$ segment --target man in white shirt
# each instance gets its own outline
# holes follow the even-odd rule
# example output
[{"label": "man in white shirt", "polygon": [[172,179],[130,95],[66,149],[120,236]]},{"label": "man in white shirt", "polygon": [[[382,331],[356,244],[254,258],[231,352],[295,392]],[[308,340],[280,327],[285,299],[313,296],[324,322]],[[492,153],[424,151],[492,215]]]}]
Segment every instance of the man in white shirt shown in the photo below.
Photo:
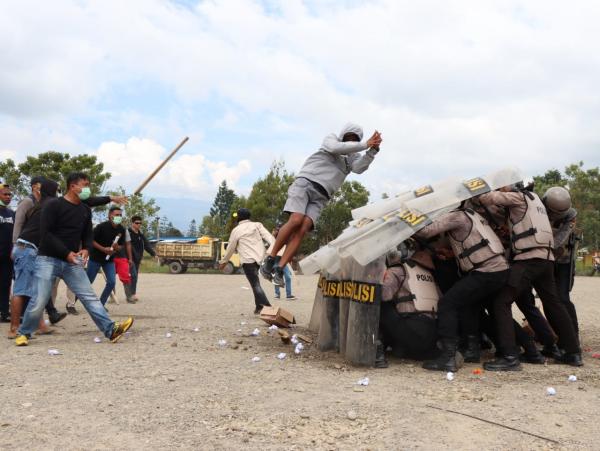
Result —
[{"label": "man in white shirt", "polygon": [[255,303],[256,307],[254,313],[258,315],[264,306],[271,306],[261,286],[258,274],[260,265],[265,255],[265,242],[270,246],[274,245],[275,239],[261,223],[250,221],[250,210],[243,208],[233,214],[239,224],[231,231],[227,251],[220,262],[221,270],[225,266],[233,254],[237,252],[239,254],[243,269],[252,289],[255,299]]}]

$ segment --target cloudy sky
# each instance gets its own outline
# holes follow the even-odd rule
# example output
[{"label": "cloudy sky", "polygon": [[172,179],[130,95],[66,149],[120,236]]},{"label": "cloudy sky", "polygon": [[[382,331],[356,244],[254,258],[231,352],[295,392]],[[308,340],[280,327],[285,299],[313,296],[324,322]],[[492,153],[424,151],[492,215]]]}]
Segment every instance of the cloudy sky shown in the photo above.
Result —
[{"label": "cloudy sky", "polygon": [[[600,166],[600,26],[600,3],[592,1],[400,1],[267,0],[173,1],[162,0],[44,1],[9,0],[3,3],[0,26],[0,158],[20,159],[47,150],[96,154],[113,174],[111,184],[133,189],[185,135],[191,139],[165,171],[147,189],[147,194],[164,199],[194,199],[197,206],[212,202],[218,183],[225,178],[238,192],[247,194],[253,182],[266,172],[272,160],[283,158],[289,169],[296,170],[327,133],[338,131],[346,121],[359,122],[368,134],[378,128],[383,134],[384,146],[370,170],[358,177],[376,197],[451,175],[473,176],[507,164],[516,164],[532,175],[582,160],[589,166]],[[180,224],[204,212],[192,211],[176,219]]]}]

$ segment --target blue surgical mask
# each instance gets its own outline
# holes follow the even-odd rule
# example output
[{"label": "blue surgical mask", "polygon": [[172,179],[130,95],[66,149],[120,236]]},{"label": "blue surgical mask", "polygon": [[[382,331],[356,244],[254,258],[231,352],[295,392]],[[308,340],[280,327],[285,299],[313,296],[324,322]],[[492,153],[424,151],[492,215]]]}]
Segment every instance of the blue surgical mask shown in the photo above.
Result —
[{"label": "blue surgical mask", "polygon": [[88,199],[91,195],[91,189],[88,187],[83,187],[81,192],[79,194],[79,198],[84,201]]}]

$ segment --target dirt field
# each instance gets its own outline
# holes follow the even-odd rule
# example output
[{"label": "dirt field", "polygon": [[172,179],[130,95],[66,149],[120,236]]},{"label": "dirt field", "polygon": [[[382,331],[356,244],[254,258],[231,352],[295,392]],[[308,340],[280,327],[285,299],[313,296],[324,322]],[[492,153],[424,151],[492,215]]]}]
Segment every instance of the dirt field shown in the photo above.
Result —
[{"label": "dirt field", "polygon": [[[600,449],[600,361],[590,356],[600,350],[600,278],[577,278],[574,294],[580,318],[586,365],[581,370],[551,363],[546,366],[525,365],[522,373],[471,373],[481,365],[467,364],[450,383],[442,373],[427,372],[411,361],[392,361],[389,369],[351,368],[335,353],[321,353],[309,347],[300,355],[267,333],[267,326],[252,314],[251,294],[244,276],[142,274],[140,286],[141,303],[109,305],[110,313],[117,320],[131,314],[137,319],[129,336],[117,344],[93,342],[100,335],[87,315],[70,316],[57,326],[55,335],[39,337],[20,349],[7,339],[0,348],[0,449],[437,449]],[[296,313],[299,332],[308,324],[316,282],[316,277],[296,277],[294,290],[301,300],[278,303]],[[547,437],[543,439],[436,408],[453,410]],[[368,375],[370,385],[361,388],[355,383]],[[255,328],[260,328],[260,337],[246,336]],[[547,386],[556,388],[556,396],[546,395]],[[58,349],[63,355],[49,356],[49,348]],[[578,382],[567,382],[570,374],[577,375]],[[2,324],[0,332],[4,337],[9,326]],[[287,357],[280,361],[275,356],[286,351]],[[59,308],[64,309],[62,287]],[[224,348],[218,345],[220,339],[228,341]]]}]

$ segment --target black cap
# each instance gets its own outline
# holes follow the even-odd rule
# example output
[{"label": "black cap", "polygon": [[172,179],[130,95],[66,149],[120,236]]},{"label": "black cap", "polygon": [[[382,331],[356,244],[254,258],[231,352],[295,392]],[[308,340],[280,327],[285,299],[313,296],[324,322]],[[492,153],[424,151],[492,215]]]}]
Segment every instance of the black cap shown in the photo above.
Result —
[{"label": "black cap", "polygon": [[46,179],[45,177],[41,176],[36,176],[32,177],[30,182],[30,186],[32,186],[38,183],[43,183]]}]

